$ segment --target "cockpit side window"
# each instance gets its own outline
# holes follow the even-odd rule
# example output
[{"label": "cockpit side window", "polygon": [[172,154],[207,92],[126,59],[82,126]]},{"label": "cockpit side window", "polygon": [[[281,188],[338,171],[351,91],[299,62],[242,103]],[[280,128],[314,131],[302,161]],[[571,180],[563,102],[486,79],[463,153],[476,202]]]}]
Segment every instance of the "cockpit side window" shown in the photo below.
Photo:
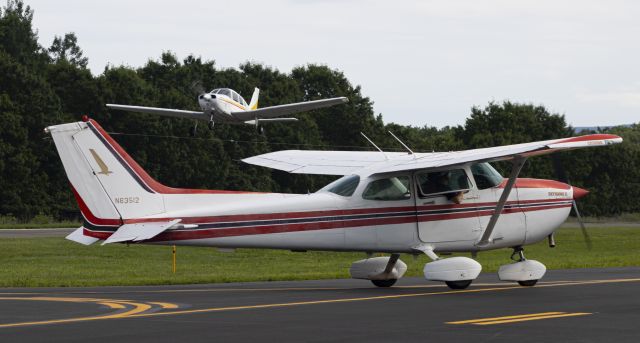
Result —
[{"label": "cockpit side window", "polygon": [[244,100],[242,96],[238,95],[239,99],[239,103],[246,107],[247,105],[246,101]]},{"label": "cockpit side window", "polygon": [[386,178],[372,181],[368,184],[362,195],[363,199],[369,200],[388,201],[409,199],[411,195],[410,177],[406,176],[398,176],[394,177]]},{"label": "cockpit side window", "polygon": [[465,191],[470,188],[469,180],[466,173],[463,169],[452,169],[454,170],[432,172],[418,173],[416,176],[421,196],[427,196],[452,193]]},{"label": "cockpit side window", "polygon": [[333,193],[341,196],[348,197],[352,196],[356,189],[360,181],[360,177],[357,175],[350,175],[337,180],[320,190],[325,191]]},{"label": "cockpit side window", "polygon": [[477,188],[481,190],[491,188],[499,185],[503,182],[503,177],[488,163],[477,163],[470,167],[471,171],[476,183]]},{"label": "cockpit side window", "polygon": [[239,102],[239,96],[236,92],[232,91],[232,99],[237,102]]}]

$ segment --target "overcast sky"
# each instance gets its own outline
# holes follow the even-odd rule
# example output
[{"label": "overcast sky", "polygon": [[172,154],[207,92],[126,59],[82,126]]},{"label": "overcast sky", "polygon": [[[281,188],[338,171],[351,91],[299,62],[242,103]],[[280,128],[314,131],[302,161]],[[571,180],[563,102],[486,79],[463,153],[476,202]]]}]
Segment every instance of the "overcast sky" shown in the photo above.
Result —
[{"label": "overcast sky", "polygon": [[219,67],[235,67],[246,61],[263,63],[287,73],[295,66],[318,63],[343,71],[351,82],[362,87],[363,94],[373,100],[376,113],[382,113],[385,122],[439,126],[463,124],[473,106],[484,106],[490,101],[507,100],[545,105],[551,111],[565,114],[569,123],[578,126],[627,124],[640,121],[640,1],[487,0],[441,1],[274,0],[268,1],[163,1],[111,0],[107,1],[65,0],[24,0],[35,10],[34,21],[42,45],[48,47],[55,36],[75,31],[93,74],[100,74],[108,63],[114,65],[142,66],[149,58],[158,59],[163,50],[172,50],[181,59],[192,53],[206,60],[214,59]]}]

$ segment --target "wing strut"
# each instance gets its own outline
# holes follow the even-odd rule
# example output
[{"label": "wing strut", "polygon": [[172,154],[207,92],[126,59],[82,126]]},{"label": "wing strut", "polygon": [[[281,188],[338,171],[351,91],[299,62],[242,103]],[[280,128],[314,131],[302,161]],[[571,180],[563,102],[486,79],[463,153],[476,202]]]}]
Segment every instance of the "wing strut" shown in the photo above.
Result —
[{"label": "wing strut", "polygon": [[476,246],[483,247],[488,245],[492,242],[491,237],[492,233],[507,200],[518,176],[526,160],[526,157],[516,156],[512,161],[512,169],[508,180],[504,190],[502,193],[495,210],[491,217],[489,222],[480,240],[476,244]]}]

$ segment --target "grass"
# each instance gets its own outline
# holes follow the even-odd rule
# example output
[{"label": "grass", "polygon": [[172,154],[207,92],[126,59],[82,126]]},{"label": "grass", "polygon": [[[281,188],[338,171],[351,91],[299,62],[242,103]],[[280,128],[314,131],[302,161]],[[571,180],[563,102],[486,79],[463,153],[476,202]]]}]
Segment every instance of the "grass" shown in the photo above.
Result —
[{"label": "grass", "polygon": [[41,224],[33,223],[22,223],[4,224],[0,224],[0,230],[5,229],[25,229],[58,228],[77,228],[82,225],[80,222],[67,221],[63,222],[58,222]]},{"label": "grass", "polygon": [[38,214],[35,217],[28,221],[23,221],[11,216],[0,215],[0,230],[5,229],[22,229],[45,228],[76,228],[82,225],[79,221],[59,221],[48,215]]},{"label": "grass", "polygon": [[[192,247],[178,247],[178,272],[173,274],[171,268],[171,247],[165,246],[127,245],[84,246],[59,238],[21,238],[0,240],[0,287],[130,285],[171,284],[314,279],[333,278],[349,278],[348,271],[351,263],[365,257],[363,253],[344,253],[322,252],[295,253],[287,251],[240,249],[233,253],[222,253],[212,248]],[[567,228],[560,229],[556,235],[557,248],[549,249],[544,242],[526,248],[527,258],[539,260],[551,269],[634,266],[640,265],[640,229],[625,227],[590,228],[593,244],[593,251],[587,250],[579,229]],[[485,272],[494,272],[500,265],[508,263],[511,250],[504,249],[495,251],[480,253],[478,259]],[[423,265],[430,260],[424,255],[414,259],[404,254],[401,258],[409,265],[407,276],[421,276]]]}]

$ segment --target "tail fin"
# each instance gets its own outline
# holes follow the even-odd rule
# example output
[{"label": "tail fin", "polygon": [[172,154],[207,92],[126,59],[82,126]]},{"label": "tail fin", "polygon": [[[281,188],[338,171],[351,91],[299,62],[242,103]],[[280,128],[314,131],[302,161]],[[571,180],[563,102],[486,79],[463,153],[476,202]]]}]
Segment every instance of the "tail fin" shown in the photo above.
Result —
[{"label": "tail fin", "polygon": [[250,102],[249,107],[250,110],[254,110],[258,108],[259,89],[256,87],[253,94]]},{"label": "tail fin", "polygon": [[65,124],[48,127],[47,130],[52,136],[82,213],[89,224],[118,226],[122,224],[122,219],[139,218],[165,212],[163,197],[158,188],[164,187],[151,178],[94,120]]}]

